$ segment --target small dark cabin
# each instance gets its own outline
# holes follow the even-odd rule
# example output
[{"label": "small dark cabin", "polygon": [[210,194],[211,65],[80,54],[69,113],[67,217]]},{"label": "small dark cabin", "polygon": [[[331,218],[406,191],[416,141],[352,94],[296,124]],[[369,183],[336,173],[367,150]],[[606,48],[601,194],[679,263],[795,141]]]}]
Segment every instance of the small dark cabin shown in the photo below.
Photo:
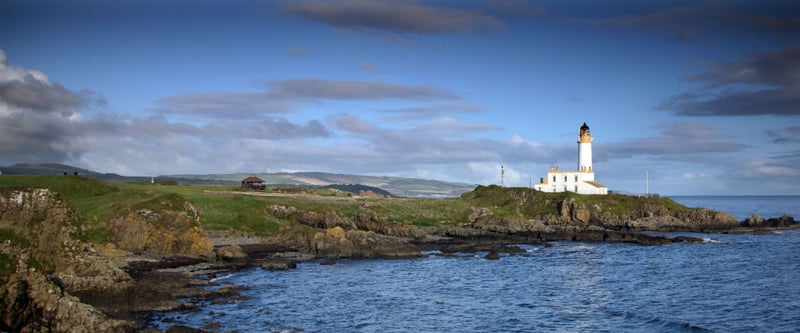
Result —
[{"label": "small dark cabin", "polygon": [[263,180],[259,178],[254,176],[251,176],[246,178],[241,181],[241,188],[244,189],[250,189],[263,190],[267,187]]}]

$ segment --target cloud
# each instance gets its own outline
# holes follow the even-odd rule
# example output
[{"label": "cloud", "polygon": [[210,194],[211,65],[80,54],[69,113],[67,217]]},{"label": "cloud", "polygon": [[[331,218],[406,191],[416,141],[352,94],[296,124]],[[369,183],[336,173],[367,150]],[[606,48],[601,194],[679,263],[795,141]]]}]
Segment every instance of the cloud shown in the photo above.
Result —
[{"label": "cloud", "polygon": [[756,189],[768,189],[769,191],[762,194],[771,195],[783,193],[789,194],[793,194],[797,193],[797,180],[800,175],[800,171],[797,167],[800,163],[800,150],[795,152],[782,155],[755,157],[746,157],[739,160],[730,167],[725,170],[725,177],[728,179],[735,179],[737,187],[736,190],[741,191],[746,188],[750,187]]},{"label": "cloud", "polygon": [[154,111],[161,114],[174,114],[194,117],[240,119],[258,118],[267,114],[276,114],[293,112],[306,104],[327,100],[396,100],[423,101],[459,99],[458,96],[434,87],[422,85],[413,86],[374,81],[370,82],[353,80],[331,80],[316,78],[312,79],[295,79],[270,82],[266,90],[259,92],[192,93],[168,97],[159,101],[159,107]]},{"label": "cloud", "polygon": [[285,98],[277,98],[268,92],[247,93],[239,92],[215,93],[192,93],[168,97],[159,101],[159,106],[155,111],[162,114],[173,114],[209,118],[249,119],[266,114],[276,114],[292,112],[299,107],[298,103]]},{"label": "cloud", "polygon": [[378,109],[376,111],[390,115],[389,118],[393,120],[405,121],[410,120],[431,118],[449,114],[470,113],[483,112],[484,110],[481,106],[461,101],[456,101],[412,107],[388,109]]},{"label": "cloud", "polygon": [[[213,121],[188,123],[169,120],[166,116],[157,114],[147,117],[115,114],[101,108],[87,116],[84,112],[87,108],[105,105],[105,98],[87,89],[73,91],[57,83],[51,83],[43,73],[10,65],[5,61],[0,61],[0,164],[23,162],[55,162],[80,163],[87,167],[96,167],[100,170],[130,174],[152,173],[162,169],[166,171],[199,170],[198,166],[212,166],[216,168],[227,163],[226,158],[252,167],[262,156],[242,154],[250,149],[245,143],[253,140],[291,147],[298,145],[292,141],[310,138],[326,138],[332,134],[320,121],[310,120],[303,124],[295,123],[283,118],[262,116],[244,121],[219,117]],[[284,100],[274,101],[263,96],[233,93],[202,96],[186,96],[170,101],[185,103],[186,112],[193,111],[198,113],[231,107],[214,103],[238,101],[233,107],[252,107],[258,103],[288,103]],[[238,148],[230,152],[219,150],[221,146],[235,147],[238,143]],[[5,60],[5,54],[0,49],[0,60]]]},{"label": "cloud", "polygon": [[21,68],[8,64],[5,52],[0,49],[0,159],[12,161],[25,160],[62,160],[70,155],[71,151],[65,148],[69,146],[69,138],[80,133],[80,129],[74,126],[81,118],[81,110],[90,104],[93,93],[87,90],[76,92],[68,89],[59,84],[49,82],[47,76],[38,71]]},{"label": "cloud", "polygon": [[457,96],[430,86],[409,86],[375,81],[371,82],[352,80],[329,80],[316,78],[314,79],[299,79],[278,81],[272,84],[270,94],[277,97],[340,100],[368,100],[397,99],[423,101],[443,99],[456,99]]},{"label": "cloud", "polygon": [[703,123],[695,122],[670,123],[659,126],[661,131],[660,135],[613,143],[604,144],[602,149],[595,154],[596,161],[605,161],[613,159],[621,159],[644,155],[653,156],[664,160],[683,161],[702,163],[713,153],[731,153],[743,150],[746,146],[737,142],[733,141],[733,137]]},{"label": "cloud", "polygon": [[351,133],[358,134],[371,134],[380,131],[378,127],[364,120],[359,117],[346,114],[337,114],[339,115],[327,117],[326,121],[338,129]]},{"label": "cloud", "polygon": [[800,126],[791,126],[779,131],[775,130],[767,130],[766,132],[769,137],[773,138],[773,143],[777,143],[781,144],[788,143],[800,143]]},{"label": "cloud", "polygon": [[57,83],[50,82],[45,74],[39,71],[16,67],[8,64],[5,52],[0,48],[0,103],[5,106],[0,116],[16,112],[60,113],[67,117],[75,114],[83,107],[95,104],[105,104],[105,98],[87,89],[76,91],[70,90]]},{"label": "cloud", "polygon": [[496,18],[476,11],[456,8],[437,7],[410,1],[371,0],[315,1],[287,1],[284,7],[289,13],[309,19],[319,21],[337,27],[349,29],[370,29],[387,31],[397,33],[418,33],[422,34],[443,33],[460,33],[470,31],[488,31],[500,29],[504,26],[503,22]]},{"label": "cloud", "polygon": [[0,82],[0,100],[12,106],[31,110],[39,112],[48,112],[62,110],[68,111],[84,106],[85,102],[81,95],[71,91],[58,84],[53,84],[36,79],[33,75],[28,74],[21,81],[19,80]]},{"label": "cloud", "polygon": [[439,118],[423,122],[414,126],[399,129],[376,125],[356,116],[345,114],[339,114],[326,119],[329,124],[352,135],[355,144],[366,156],[359,161],[373,167],[372,172],[381,171],[387,173],[401,171],[413,165],[432,164],[441,165],[480,161],[486,158],[497,160],[500,153],[504,150],[500,148],[503,144],[490,140],[476,140],[471,135],[495,129],[491,125],[467,123],[448,118]]},{"label": "cloud", "polygon": [[305,125],[295,124],[284,118],[267,118],[247,124],[243,126],[240,122],[233,121],[217,122],[213,122],[202,127],[205,136],[211,137],[215,140],[223,139],[242,138],[277,139],[289,139],[319,137],[329,137],[330,133],[326,127],[320,122],[316,120],[310,120]]},{"label": "cloud", "polygon": [[70,147],[70,138],[80,134],[79,128],[74,126],[72,121],[60,114],[55,113],[25,112],[16,112],[10,115],[0,117],[0,160],[4,162],[35,161],[61,161],[69,157],[73,151]]},{"label": "cloud", "polygon": [[416,132],[425,133],[432,136],[444,136],[448,137],[459,136],[469,136],[478,132],[498,130],[498,126],[492,124],[478,123],[468,123],[462,122],[450,117],[440,117],[424,123],[414,130]]},{"label": "cloud", "polygon": [[793,116],[800,115],[800,47],[792,47],[786,49],[754,55],[750,60],[719,65],[706,72],[684,78],[688,81],[707,83],[705,87],[695,92],[687,92],[668,98],[660,108],[684,116],[751,116],[764,115]]},{"label": "cloud", "polygon": [[684,42],[696,42],[705,41],[714,33],[736,34],[741,33],[758,33],[768,37],[783,36],[791,36],[800,32],[800,7],[796,2],[768,3],[761,1],[746,1],[744,2],[706,2],[694,4],[670,6],[628,15],[571,19],[570,21],[580,24],[601,25],[625,29],[641,30],[645,29],[662,31],[671,39]]}]

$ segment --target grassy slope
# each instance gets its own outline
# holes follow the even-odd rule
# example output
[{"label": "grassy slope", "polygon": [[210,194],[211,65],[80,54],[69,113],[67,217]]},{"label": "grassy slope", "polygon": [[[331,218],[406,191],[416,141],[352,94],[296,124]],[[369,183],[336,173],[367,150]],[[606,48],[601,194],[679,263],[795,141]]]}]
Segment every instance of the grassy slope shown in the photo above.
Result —
[{"label": "grassy slope", "polygon": [[[62,198],[75,208],[86,231],[82,239],[98,243],[105,242],[109,235],[105,225],[110,218],[156,196],[174,194],[185,198],[197,208],[203,227],[207,230],[223,230],[238,231],[260,235],[268,235],[291,222],[266,214],[266,207],[273,204],[296,207],[301,209],[323,213],[334,213],[344,217],[352,216],[362,210],[368,209],[391,221],[404,221],[419,225],[449,224],[465,219],[470,207],[460,199],[388,198],[354,198],[333,190],[315,190],[309,195],[266,197],[237,194],[210,194],[205,191],[231,191],[233,187],[224,185],[176,186],[124,183],[110,183],[85,177],[61,176],[0,175],[0,187],[37,187],[48,188],[61,194]],[[298,194],[291,189],[286,192]]]},{"label": "grassy slope", "polygon": [[643,198],[620,195],[582,195],[571,192],[549,193],[539,192],[526,188],[504,188],[492,185],[493,186],[478,186],[474,191],[465,193],[460,198],[476,207],[489,207],[495,215],[534,218],[542,218],[548,215],[557,215],[561,204],[564,200],[573,199],[576,203],[581,204],[587,209],[595,205],[599,206],[603,212],[608,212],[614,215],[636,217],[631,215],[649,205],[662,207],[670,211],[686,208],[668,198]]},{"label": "grassy slope", "polygon": [[624,215],[646,204],[664,205],[669,209],[678,209],[683,207],[669,199],[647,199],[619,196],[584,196],[571,193],[543,193],[524,188],[503,188],[496,186],[482,186],[457,198],[356,198],[331,190],[313,190],[307,195],[283,196],[255,196],[224,192],[232,190],[232,186],[222,185],[171,186],[125,183],[110,183],[85,177],[67,176],[40,176],[0,175],[0,188],[17,187],[44,187],[60,193],[65,200],[75,208],[86,230],[82,239],[98,243],[106,242],[109,234],[105,224],[109,219],[159,195],[178,196],[190,202],[197,208],[204,229],[237,231],[261,235],[268,235],[291,222],[271,216],[265,212],[268,205],[294,206],[300,209],[322,213],[333,213],[343,217],[350,217],[360,212],[375,212],[388,221],[407,222],[420,226],[447,225],[466,221],[474,206],[490,208],[495,215],[533,218],[558,214],[559,204],[566,198],[572,198],[588,207],[596,204],[617,215]]}]

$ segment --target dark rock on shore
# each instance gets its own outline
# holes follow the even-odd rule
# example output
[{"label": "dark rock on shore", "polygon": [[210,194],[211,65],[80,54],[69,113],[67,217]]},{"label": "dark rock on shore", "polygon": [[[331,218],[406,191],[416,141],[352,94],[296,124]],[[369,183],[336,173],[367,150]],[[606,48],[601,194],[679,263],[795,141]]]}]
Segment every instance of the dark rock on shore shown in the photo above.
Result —
[{"label": "dark rock on shore", "polygon": [[500,254],[498,253],[499,252],[491,251],[484,257],[485,259],[494,260],[499,260],[500,258]]},{"label": "dark rock on shore", "polygon": [[216,250],[216,254],[219,259],[230,263],[241,264],[245,264],[249,262],[249,257],[238,244],[234,244],[223,247]]},{"label": "dark rock on shore", "polygon": [[785,228],[794,226],[797,223],[792,216],[784,215],[782,217],[765,219],[759,215],[756,214],[752,216],[745,219],[742,223],[742,227],[763,228]]},{"label": "dark rock on shore", "polygon": [[260,266],[264,269],[269,270],[286,270],[293,269],[297,268],[297,264],[295,262],[286,260],[269,260],[262,262]]}]

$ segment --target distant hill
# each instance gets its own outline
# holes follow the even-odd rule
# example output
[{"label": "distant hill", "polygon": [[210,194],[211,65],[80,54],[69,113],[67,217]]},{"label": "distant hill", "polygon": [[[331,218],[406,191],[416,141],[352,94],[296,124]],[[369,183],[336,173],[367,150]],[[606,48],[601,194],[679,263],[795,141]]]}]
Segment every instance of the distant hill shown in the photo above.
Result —
[{"label": "distant hill", "polygon": [[5,175],[57,175],[64,174],[73,175],[76,173],[83,176],[110,181],[126,181],[149,180],[149,177],[129,177],[111,173],[101,173],[68,165],[51,163],[44,163],[40,164],[17,164],[10,166],[0,167],[0,172]]},{"label": "distant hill", "polygon": [[[335,187],[345,190],[370,190],[377,194],[410,197],[454,197],[473,190],[476,185],[472,184],[423,179],[381,176],[369,176],[314,172],[304,172],[290,173],[283,172],[279,173],[264,173],[248,174],[242,173],[220,174],[190,175],[160,175],[156,179],[167,179],[174,180],[181,184],[213,184],[237,186],[243,178],[254,175],[264,180],[270,186],[316,187]],[[80,175],[103,180],[119,182],[139,182],[150,181],[151,177],[133,176],[124,176],[112,173],[102,173],[63,164],[44,163],[40,164],[17,164],[12,166],[0,167],[1,174],[58,175],[65,173],[72,175],[76,172]]]},{"label": "distant hill", "polygon": [[186,175],[170,175],[165,177],[176,179],[180,182],[205,181],[215,181],[221,184],[238,184],[243,179],[249,176],[256,176],[264,180],[267,184],[274,185],[314,186],[345,185],[363,185],[378,188],[397,196],[412,197],[433,197],[437,196],[448,197],[458,196],[474,189],[476,185],[472,184],[422,179],[384,176],[370,176],[341,174],[318,172],[304,172],[288,173],[284,173],[228,174]]}]

